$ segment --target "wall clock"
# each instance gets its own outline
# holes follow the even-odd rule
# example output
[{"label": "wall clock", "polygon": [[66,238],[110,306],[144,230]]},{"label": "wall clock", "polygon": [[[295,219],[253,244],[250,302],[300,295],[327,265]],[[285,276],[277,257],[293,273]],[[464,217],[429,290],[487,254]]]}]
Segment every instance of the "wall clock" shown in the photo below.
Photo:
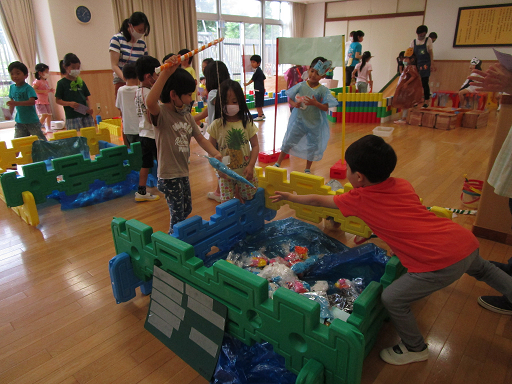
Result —
[{"label": "wall clock", "polygon": [[91,20],[91,11],[85,6],[80,5],[82,6],[78,6],[75,10],[75,15],[77,19],[80,23],[86,24],[90,22]]}]

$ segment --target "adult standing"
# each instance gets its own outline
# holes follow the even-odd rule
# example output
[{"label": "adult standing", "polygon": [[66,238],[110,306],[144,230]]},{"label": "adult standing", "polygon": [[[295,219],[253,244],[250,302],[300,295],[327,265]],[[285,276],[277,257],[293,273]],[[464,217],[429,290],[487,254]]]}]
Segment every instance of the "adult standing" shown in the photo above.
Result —
[{"label": "adult standing", "polygon": [[116,98],[118,89],[126,83],[122,73],[122,69],[126,63],[135,63],[138,58],[142,56],[148,55],[146,44],[141,38],[148,35],[150,31],[150,24],[145,14],[141,12],[134,12],[129,18],[124,20],[117,34],[112,37],[109,48],[110,57],[114,78],[115,92]]},{"label": "adult standing", "polygon": [[430,98],[430,94],[429,79],[431,71],[435,71],[433,47],[433,43],[431,38],[427,37],[428,27],[424,25],[420,25],[416,30],[417,38],[412,40],[410,47],[414,49],[414,53],[416,57],[417,64],[416,64],[420,75],[424,92],[424,107],[428,106],[428,101]]},{"label": "adult standing", "polygon": [[348,51],[348,60],[346,64],[346,71],[345,85],[348,86],[350,85],[353,71],[355,67],[355,65],[359,63],[362,56],[362,47],[361,43],[364,37],[364,32],[360,30],[357,31],[352,34],[352,38],[353,42],[350,45]]}]

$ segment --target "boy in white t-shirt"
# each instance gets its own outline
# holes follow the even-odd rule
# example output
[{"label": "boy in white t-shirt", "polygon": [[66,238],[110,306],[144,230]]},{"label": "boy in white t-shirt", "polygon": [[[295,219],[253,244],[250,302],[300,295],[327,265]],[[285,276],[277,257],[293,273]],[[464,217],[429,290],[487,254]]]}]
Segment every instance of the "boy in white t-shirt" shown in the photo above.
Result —
[{"label": "boy in white t-shirt", "polygon": [[135,94],[138,88],[138,81],[135,64],[130,63],[123,66],[123,75],[126,80],[126,85],[119,88],[116,100],[116,107],[120,110],[123,124],[123,141],[124,145],[128,146],[132,143],[139,141],[139,121],[135,106]]}]

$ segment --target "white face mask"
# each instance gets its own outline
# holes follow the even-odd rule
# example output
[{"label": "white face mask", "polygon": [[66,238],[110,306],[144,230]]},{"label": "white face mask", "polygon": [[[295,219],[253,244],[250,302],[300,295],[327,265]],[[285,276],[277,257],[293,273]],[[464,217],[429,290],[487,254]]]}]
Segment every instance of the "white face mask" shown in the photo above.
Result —
[{"label": "white face mask", "polygon": [[69,75],[73,77],[78,77],[80,73],[80,70],[78,69],[73,69],[69,71]]},{"label": "white face mask", "polygon": [[142,33],[138,33],[131,25],[130,29],[130,33],[132,37],[136,40],[138,40],[142,38],[144,34]]},{"label": "white face mask", "polygon": [[225,108],[225,112],[227,116],[234,116],[238,114],[240,109],[238,104],[234,104],[232,105],[226,105]]},{"label": "white face mask", "polygon": [[49,74],[43,74],[41,77],[44,79],[48,79],[49,78]]}]

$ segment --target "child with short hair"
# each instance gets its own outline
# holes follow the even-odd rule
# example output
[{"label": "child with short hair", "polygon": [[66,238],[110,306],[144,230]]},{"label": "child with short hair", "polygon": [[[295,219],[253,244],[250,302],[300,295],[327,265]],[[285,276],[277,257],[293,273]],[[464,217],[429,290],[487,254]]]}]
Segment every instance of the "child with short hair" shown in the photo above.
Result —
[{"label": "child with short hair", "polygon": [[139,142],[139,121],[135,105],[135,98],[139,83],[135,63],[127,63],[122,67],[123,78],[125,79],[126,83],[118,89],[116,100],[116,107],[120,110],[123,127],[123,144],[129,147],[131,143]]},{"label": "child with short hair", "polygon": [[[172,57],[167,61],[173,65],[163,69],[148,95],[146,105],[150,115],[151,121],[155,127],[155,137],[158,153],[158,189],[164,194],[170,210],[170,225],[168,233],[172,235],[174,225],[179,222],[185,220],[192,210],[191,192],[190,188],[188,163],[190,152],[190,140],[193,136],[197,142],[209,155],[221,160],[222,156],[202,134],[190,113],[190,106],[195,88],[195,80],[185,69],[180,68],[176,57]],[[158,103],[159,99],[162,104]]]},{"label": "child with short hair", "polygon": [[254,168],[258,157],[259,145],[257,133],[258,129],[254,123],[248,108],[243,90],[238,82],[229,79],[221,82],[219,96],[215,106],[222,107],[221,118],[217,119],[208,127],[209,139],[213,146],[219,149],[221,155],[229,157],[229,162],[227,166],[238,174],[244,177],[255,186],[255,188],[229,178],[220,173],[220,199],[222,203],[237,197],[243,202],[252,199],[257,191],[258,181]]},{"label": "child with short hair", "polygon": [[51,129],[51,123],[52,113],[49,100],[49,93],[55,92],[55,89],[51,88],[47,80],[49,76],[49,66],[43,63],[40,63],[35,66],[35,72],[34,74],[36,79],[33,83],[33,87],[38,97],[36,101],[36,112],[41,116],[40,121],[42,125],[45,125],[46,132],[49,132]]},{"label": "child with short hair", "polygon": [[274,166],[280,167],[282,162],[288,153],[307,160],[305,173],[311,173],[312,162],[321,160],[329,139],[330,132],[327,114],[328,108],[337,106],[338,102],[332,95],[330,90],[319,83],[331,65],[331,62],[322,57],[318,57],[313,60],[309,69],[307,81],[299,83],[286,92],[290,104],[294,108],[290,117],[286,133],[281,148],[281,152]]},{"label": "child with short hair", "polygon": [[403,62],[404,66],[404,70],[401,75],[398,82],[392,102],[392,107],[403,109],[401,119],[394,121],[395,124],[406,124],[406,118],[409,108],[416,106],[424,101],[423,87],[422,85],[420,76],[416,66],[416,60],[413,48],[407,48],[404,54]]},{"label": "child with short hair", "polygon": [[[195,70],[192,66],[191,64],[193,60],[193,56],[186,60],[182,61],[181,63],[181,67],[191,74],[194,79],[196,87],[197,89],[197,76]],[[196,99],[196,97],[197,93],[195,89],[192,95],[191,109],[192,108]],[[179,50],[178,55],[184,55],[190,52],[190,50],[185,48],[186,49]]]},{"label": "child with short hair", "polygon": [[512,277],[479,255],[479,244],[472,232],[446,218],[439,218],[424,206],[408,181],[390,176],[396,165],[397,157],[392,147],[380,137],[368,134],[352,144],[346,149],[347,177],[354,189],[340,195],[294,195],[290,193],[277,191],[270,199],[274,202],[285,201],[329,208],[338,208],[345,217],[356,216],[363,220],[377,236],[386,242],[408,271],[384,289],[381,298],[401,339],[399,345],[381,350],[380,357],[389,364],[398,365],[427,360],[429,356],[428,347],[419,329],[410,307],[412,303],[452,284],[465,273],[487,283],[505,296],[483,296],[478,298],[478,303],[485,308],[498,313],[512,315]]},{"label": "child with short hair", "polygon": [[138,58],[135,64],[138,78],[140,85],[136,91],[135,96],[135,104],[138,120],[139,136],[139,140],[141,144],[142,158],[142,166],[139,175],[139,180],[138,189],[135,195],[135,201],[158,201],[160,196],[149,193],[146,188],[147,180],[150,170],[154,166],[154,162],[157,158],[157,151],[154,128],[149,119],[146,102],[149,93],[156,80],[155,68],[160,66],[160,62],[156,58],[149,56],[143,56]]},{"label": "child with short hair", "polygon": [[16,61],[9,64],[8,69],[11,79],[14,83],[9,87],[9,96],[10,100],[7,102],[11,115],[13,114],[15,107],[17,112],[15,118],[15,132],[14,137],[19,138],[33,135],[37,136],[40,140],[47,141],[41,129],[42,125],[36,112],[35,106],[37,95],[35,91],[26,81],[28,77],[28,68],[22,62]]},{"label": "child with short hair", "polygon": [[67,130],[71,130],[75,129],[79,132],[81,128],[88,127],[95,127],[95,122],[93,116],[93,110],[88,105],[88,99],[90,93],[85,83],[80,76],[80,71],[81,63],[78,57],[74,53],[69,53],[64,56],[62,64],[62,69],[66,70],[66,75],[57,82],[55,96],[57,104],[64,106],[66,121],[65,125]]},{"label": "child with short hair", "polygon": [[263,121],[265,118],[263,111],[265,90],[264,81],[266,77],[260,67],[261,63],[261,55],[254,55],[250,57],[251,66],[255,71],[250,81],[243,84],[246,86],[251,85],[249,84],[254,83],[254,92],[255,106],[259,116],[255,118],[254,121]]},{"label": "child with short hair", "polygon": [[365,51],[362,56],[361,62],[356,65],[352,74],[352,78],[356,80],[356,87],[359,93],[367,93],[369,84],[371,89],[373,86],[371,71],[372,73],[372,67],[370,63],[371,55],[370,51]]}]

